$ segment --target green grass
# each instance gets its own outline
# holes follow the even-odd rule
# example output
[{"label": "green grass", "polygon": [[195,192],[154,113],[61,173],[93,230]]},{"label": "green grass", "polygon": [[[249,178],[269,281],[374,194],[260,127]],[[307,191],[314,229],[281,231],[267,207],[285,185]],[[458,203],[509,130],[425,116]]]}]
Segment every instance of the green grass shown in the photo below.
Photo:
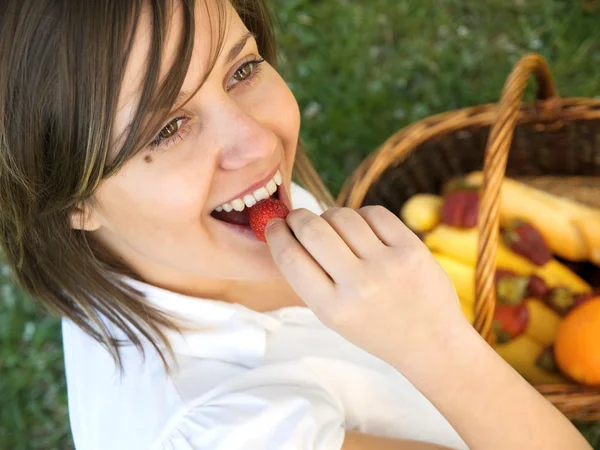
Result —
[{"label": "green grass", "polygon": [[[600,11],[596,1],[546,0],[272,0],[281,26],[278,35],[283,73],[297,97],[303,113],[303,136],[317,168],[332,191],[337,193],[344,180],[365,156],[399,128],[435,113],[497,100],[507,75],[518,58],[530,51],[541,52],[548,60],[561,95],[593,97],[600,94]],[[8,281],[6,272],[1,273],[0,284],[0,448],[36,450],[72,448],[68,425],[59,322],[40,311]],[[581,426],[587,438],[600,450],[600,425]]]},{"label": "green grass", "polygon": [[303,134],[318,169],[333,191],[337,192],[350,171],[371,151],[397,129],[432,114],[477,104],[497,101],[506,77],[516,61],[527,52],[536,51],[548,58],[560,93],[565,96],[600,96],[600,41],[599,12],[585,14],[577,1],[527,0],[420,0],[318,1],[280,0],[276,2],[281,22],[280,42],[283,48],[283,70],[304,111]]}]

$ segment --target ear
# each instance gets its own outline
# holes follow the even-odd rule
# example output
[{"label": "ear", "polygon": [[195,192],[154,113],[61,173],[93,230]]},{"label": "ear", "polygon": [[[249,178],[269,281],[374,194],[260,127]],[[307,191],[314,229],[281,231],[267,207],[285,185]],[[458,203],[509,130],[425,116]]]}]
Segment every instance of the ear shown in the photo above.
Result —
[{"label": "ear", "polygon": [[93,208],[87,203],[82,203],[75,206],[71,212],[70,219],[72,229],[84,231],[95,231],[99,229],[101,225]]}]

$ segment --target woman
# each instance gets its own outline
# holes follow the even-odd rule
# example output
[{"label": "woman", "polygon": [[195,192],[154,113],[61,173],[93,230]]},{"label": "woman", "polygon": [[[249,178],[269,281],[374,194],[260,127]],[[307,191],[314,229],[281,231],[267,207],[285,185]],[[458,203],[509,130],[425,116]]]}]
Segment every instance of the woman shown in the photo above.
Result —
[{"label": "woman", "polygon": [[[453,287],[422,244],[395,216],[381,208],[323,210],[312,196],[291,181],[299,133],[299,110],[291,93],[274,68],[275,54],[267,10],[262,0],[173,0],[68,2],[56,0],[5,0],[0,15],[0,199],[2,248],[21,285],[62,317],[71,424],[77,449],[363,449],[506,448],[589,449],[574,427],[495,354],[462,317]],[[248,207],[271,195],[295,209],[286,220],[269,221],[266,245],[255,238],[248,227]]]}]

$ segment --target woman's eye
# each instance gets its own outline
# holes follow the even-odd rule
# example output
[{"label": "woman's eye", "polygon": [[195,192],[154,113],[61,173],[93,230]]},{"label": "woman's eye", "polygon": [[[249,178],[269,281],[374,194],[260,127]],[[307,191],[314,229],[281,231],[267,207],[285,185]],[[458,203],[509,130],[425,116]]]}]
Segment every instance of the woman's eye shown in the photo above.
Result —
[{"label": "woman's eye", "polygon": [[179,128],[179,120],[174,120],[169,123],[160,131],[159,136],[158,134],[159,139],[167,139],[175,135],[177,132]]},{"label": "woman's eye", "polygon": [[241,82],[247,83],[251,83],[260,71],[260,65],[266,60],[262,59],[254,60],[248,61],[241,66],[236,70],[232,76],[232,79],[228,86],[228,90],[232,88],[237,84]]},{"label": "woman's eye", "polygon": [[254,63],[250,62],[245,64],[239,69],[237,70],[233,76],[234,79],[239,82],[239,81],[243,81],[250,77],[252,74],[254,68],[253,65]]},{"label": "woman's eye", "polygon": [[150,148],[154,149],[162,145],[165,145],[174,141],[180,135],[182,130],[182,126],[186,120],[186,117],[179,117],[170,121],[158,134],[155,138],[150,144]]}]

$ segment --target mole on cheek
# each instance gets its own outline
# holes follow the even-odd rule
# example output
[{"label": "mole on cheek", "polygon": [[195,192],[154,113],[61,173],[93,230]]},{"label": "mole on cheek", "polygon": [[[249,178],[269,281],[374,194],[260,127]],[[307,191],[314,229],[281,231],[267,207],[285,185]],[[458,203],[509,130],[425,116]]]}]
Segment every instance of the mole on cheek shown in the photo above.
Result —
[{"label": "mole on cheek", "polygon": [[151,155],[147,155],[144,157],[144,161],[147,163],[152,163],[152,159]]}]

